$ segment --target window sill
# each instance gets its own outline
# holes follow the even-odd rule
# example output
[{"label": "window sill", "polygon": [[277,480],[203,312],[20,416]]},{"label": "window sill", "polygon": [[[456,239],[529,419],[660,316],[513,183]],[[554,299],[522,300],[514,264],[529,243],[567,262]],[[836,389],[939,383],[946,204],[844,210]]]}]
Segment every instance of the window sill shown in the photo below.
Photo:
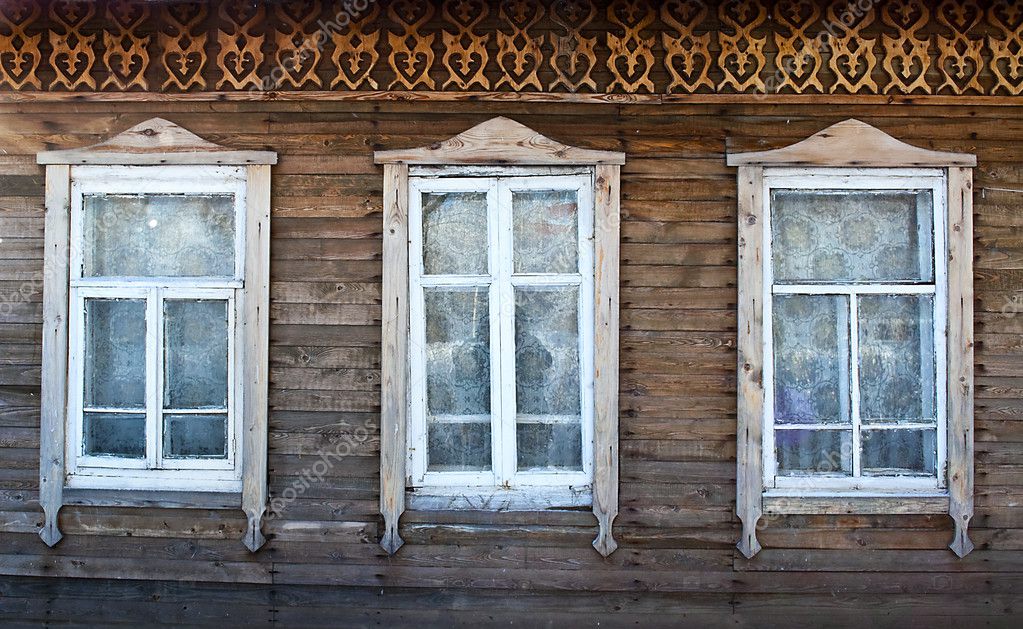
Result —
[{"label": "window sill", "polygon": [[772,491],[763,495],[763,512],[767,515],[810,515],[814,514],[833,515],[858,514],[867,515],[898,514],[947,514],[949,510],[949,496],[945,493],[906,493],[900,494],[877,492],[867,494],[861,493],[837,492],[830,494],[816,492],[812,495],[787,493]]},{"label": "window sill", "polygon": [[237,492],[218,492],[138,490],[79,489],[64,488],[64,505],[118,507],[184,508],[201,509],[241,509],[241,494]]},{"label": "window sill", "polygon": [[517,511],[542,511],[564,509],[588,508],[592,506],[592,492],[589,486],[582,487],[534,487],[526,489],[510,489],[483,487],[421,487],[406,489],[406,503],[409,509],[428,511],[492,511],[496,512]]}]

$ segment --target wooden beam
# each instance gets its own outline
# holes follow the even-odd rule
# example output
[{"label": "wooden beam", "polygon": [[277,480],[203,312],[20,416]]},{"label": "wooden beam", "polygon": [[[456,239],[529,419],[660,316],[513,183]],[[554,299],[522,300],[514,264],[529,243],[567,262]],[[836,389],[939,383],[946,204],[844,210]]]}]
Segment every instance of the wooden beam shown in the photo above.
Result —
[{"label": "wooden beam", "polygon": [[70,206],[70,167],[66,165],[51,165],[46,167],[44,257],[43,317],[41,393],[40,483],[39,501],[44,511],[44,524],[39,534],[45,543],[52,547],[62,539],[59,528],[58,515],[63,502],[63,490],[65,471],[65,422],[67,403],[68,375],[67,371],[68,337]]},{"label": "wooden beam", "polygon": [[592,545],[606,558],[619,546],[613,537],[612,524],[618,513],[619,474],[618,405],[619,383],[619,304],[620,228],[620,165],[597,165],[595,175],[595,241],[594,418],[594,459],[593,511],[598,520],[599,532]]},{"label": "wooden beam", "polygon": [[738,328],[737,341],[738,356],[736,513],[742,524],[742,533],[737,547],[746,558],[752,557],[762,549],[756,537],[756,526],[763,512],[762,498],[763,487],[762,439],[764,400],[763,377],[763,266],[766,262],[763,258],[764,205],[763,192],[763,168],[754,166],[742,166],[738,174]]},{"label": "wooden beam", "polygon": [[246,203],[245,266],[243,333],[243,368],[244,396],[242,460],[243,471],[242,508],[249,522],[243,542],[250,551],[255,552],[267,541],[261,531],[262,518],[266,511],[268,498],[267,478],[269,322],[270,232],[270,190],[271,174],[269,165],[247,165]]},{"label": "wooden beam", "polygon": [[0,104],[63,102],[248,102],[454,102],[555,103],[588,103],[615,106],[627,105],[690,104],[719,105],[727,104],[798,105],[949,106],[990,106],[1013,107],[1019,105],[1019,96],[895,94],[763,94],[745,93],[643,94],[486,91],[370,90],[338,91],[309,90],[269,91],[238,90],[233,91],[160,92],[142,91],[120,92],[72,92],[0,91]]},{"label": "wooden beam", "polygon": [[408,165],[403,163],[389,163],[384,166],[383,269],[382,310],[381,402],[380,512],[384,517],[385,528],[380,544],[391,555],[403,545],[399,532],[399,521],[404,509],[406,446],[409,313],[408,294]]},{"label": "wooden beam", "polygon": [[972,154],[941,152],[919,148],[900,141],[872,126],[855,119],[849,119],[833,125],[804,140],[786,147],[772,150],[742,153],[729,153],[726,160],[729,166],[759,165],[764,166],[863,167],[888,167],[895,168],[928,167],[976,166],[976,156]]},{"label": "wooden beam", "polygon": [[961,558],[972,551],[974,546],[968,535],[969,522],[973,514],[974,451],[973,436],[974,389],[973,280],[973,191],[972,168],[950,168],[948,172],[948,370],[948,461],[949,513],[955,524],[954,538],[949,548]]}]

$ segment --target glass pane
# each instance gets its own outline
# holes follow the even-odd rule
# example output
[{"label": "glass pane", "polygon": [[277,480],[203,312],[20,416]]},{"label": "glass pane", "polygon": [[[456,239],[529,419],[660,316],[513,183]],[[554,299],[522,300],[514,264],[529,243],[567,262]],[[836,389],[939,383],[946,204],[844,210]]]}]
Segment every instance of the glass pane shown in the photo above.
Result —
[{"label": "glass pane", "polygon": [[129,458],[145,458],[146,451],[145,431],[146,419],[144,414],[133,414],[84,412],[84,455],[115,456]]},{"label": "glass pane", "polygon": [[773,303],[774,380],[774,413],[776,424],[846,423],[850,421],[848,321],[848,299],[843,296],[821,295],[776,296]]},{"label": "glass pane", "polygon": [[226,408],[228,396],[228,302],[224,300],[176,300],[164,300],[165,369],[164,382],[164,407],[171,409]]},{"label": "glass pane", "polygon": [[935,352],[933,334],[933,298],[927,295],[888,296],[861,296],[858,303],[859,321],[861,417],[864,423],[932,422],[935,418]]},{"label": "glass pane", "polygon": [[428,426],[428,471],[435,472],[487,471],[491,469],[491,426],[489,422],[431,422]]},{"label": "glass pane", "polygon": [[579,289],[575,287],[531,287],[516,289],[515,320],[515,346],[518,468],[564,468],[581,469],[581,403],[578,313]]},{"label": "glass pane", "polygon": [[164,458],[227,458],[227,414],[164,414]]},{"label": "glass pane", "polygon": [[144,408],[146,387],[146,343],[146,301],[141,299],[90,299],[85,300],[84,404],[86,408]]},{"label": "glass pane", "polygon": [[936,456],[936,433],[934,429],[915,430],[890,429],[886,430],[867,430],[862,432],[862,450],[861,467],[863,475],[876,476],[884,476],[902,474],[934,475]]},{"label": "glass pane", "polygon": [[862,282],[933,281],[933,201],[931,190],[909,191],[775,190],[771,192],[774,277],[777,282]]},{"label": "glass pane", "polygon": [[449,274],[484,275],[488,273],[487,193],[483,192],[423,193],[423,246],[424,272],[428,275]]},{"label": "glass pane", "polygon": [[520,421],[517,425],[516,430],[518,457],[517,466],[519,470],[539,469],[582,470],[582,448],[581,427],[580,423],[524,423]]},{"label": "glass pane", "polygon": [[810,430],[792,429],[792,430],[775,430],[775,448],[777,464],[777,473],[784,476],[799,475],[830,475],[849,476],[852,472],[852,432],[848,430]]},{"label": "glass pane", "polygon": [[581,414],[578,314],[578,287],[531,287],[516,289],[515,320],[516,395],[518,416],[569,416],[579,418]]},{"label": "glass pane", "polygon": [[513,218],[514,272],[519,273],[578,273],[578,205],[575,191],[529,191],[513,193]]},{"label": "glass pane", "polygon": [[235,212],[233,195],[161,195],[92,195],[84,197],[84,275],[88,277],[103,276],[235,276]]},{"label": "glass pane", "polygon": [[[425,290],[427,421],[429,434],[428,467],[431,471],[448,470],[490,469],[490,425],[491,403],[489,292],[486,287],[432,288]],[[446,423],[454,419],[462,420],[456,423]],[[477,420],[466,424],[466,418]]]}]

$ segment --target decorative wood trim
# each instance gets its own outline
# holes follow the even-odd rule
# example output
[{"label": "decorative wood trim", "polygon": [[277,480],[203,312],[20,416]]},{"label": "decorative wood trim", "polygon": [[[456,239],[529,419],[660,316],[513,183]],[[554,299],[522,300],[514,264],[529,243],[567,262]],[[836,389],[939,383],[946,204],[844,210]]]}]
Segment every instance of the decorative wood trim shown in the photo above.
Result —
[{"label": "decorative wood trim", "polygon": [[384,164],[383,298],[381,405],[381,487],[380,508],[386,525],[380,545],[391,555],[404,544],[399,534],[399,519],[405,507],[409,310],[409,227],[408,223],[409,165],[426,166],[474,165],[484,167],[553,166],[586,166],[594,168],[595,255],[594,404],[594,459],[592,507],[599,524],[599,533],[592,546],[605,557],[617,548],[611,529],[618,512],[618,380],[620,217],[620,166],[624,161],[624,153],[583,149],[560,144],[510,119],[499,116],[443,142],[426,147],[376,152],[374,162]]},{"label": "decorative wood trim", "polygon": [[949,514],[955,522],[955,536],[949,548],[961,558],[975,548],[968,535],[969,522],[973,514],[974,455],[973,432],[974,393],[973,276],[973,182],[971,168],[948,168],[948,318],[948,460]]},{"label": "decorative wood trim", "polygon": [[767,495],[763,497],[764,514],[773,515],[845,515],[849,514],[868,515],[909,514],[943,514],[948,512],[950,502],[948,496],[930,496],[924,497],[904,496],[844,497],[840,496],[830,497],[816,497],[773,495]]},{"label": "decorative wood trim", "polygon": [[[244,542],[251,551],[257,551],[266,541],[260,530],[268,499],[267,480],[270,202],[270,165],[276,162],[276,153],[264,151],[233,151],[204,140],[168,121],[154,118],[102,143],[82,149],[38,153],[37,162],[47,165],[44,289],[44,319],[41,426],[40,499],[46,518],[41,537],[51,546],[61,539],[56,516],[66,498],[80,504],[152,505],[221,508],[240,505],[249,520]],[[217,494],[212,498],[200,493],[198,502],[181,499],[183,492],[133,492],[114,498],[111,492],[83,492],[75,489],[64,492],[67,397],[68,319],[70,240],[71,164],[108,164],[113,154],[121,165],[164,165],[246,164],[245,271],[242,322],[242,380],[245,384],[242,413],[242,494]]]},{"label": "decorative wood trim", "polygon": [[375,164],[384,164],[402,162],[408,164],[454,165],[459,164],[471,165],[502,164],[527,165],[566,165],[625,164],[625,153],[618,152],[586,149],[564,145],[506,117],[496,117],[473,127],[445,141],[418,148],[377,151],[374,155]]},{"label": "decorative wood trim", "polygon": [[619,277],[620,255],[620,166],[616,164],[596,165],[594,206],[595,216],[595,243],[594,262],[595,266],[594,389],[594,450],[593,511],[599,523],[599,534],[592,544],[605,558],[619,546],[613,537],[612,526],[619,509],[619,414]]},{"label": "decorative wood trim", "polygon": [[[128,3],[153,15],[140,23],[124,8],[129,0],[114,0],[102,20],[96,19],[96,2],[51,0],[48,19],[25,18],[30,0],[4,0],[4,11],[13,27],[0,29],[8,53],[0,63],[0,83],[20,93],[107,89],[124,91],[158,85],[183,90],[209,87],[276,94],[278,89],[310,90],[329,85],[353,90],[381,85],[410,91],[440,89],[468,95],[506,86],[510,91],[571,92],[587,89],[599,94],[694,94],[705,90],[765,95],[781,90],[798,94],[855,93],[885,94],[976,93],[1020,95],[1023,91],[1023,70],[1018,62],[1023,19],[1013,0],[928,3],[921,0],[890,0],[849,5],[849,0],[823,1],[707,0],[509,0],[495,5],[477,0],[453,5],[461,16],[434,20],[439,1],[379,0],[375,2],[228,0],[210,4],[209,17],[188,28],[188,44],[181,38],[184,14],[146,8],[144,2]],[[344,51],[345,63],[326,63],[322,43],[354,39],[362,40]],[[149,64],[149,56],[159,54],[149,44],[170,42],[174,66],[165,57]],[[178,55],[187,50],[203,75],[199,79]],[[703,19],[708,5],[720,8],[711,19]],[[296,65],[290,52],[303,50]],[[176,41],[163,40],[169,29]]]},{"label": "decorative wood trim", "polygon": [[243,393],[244,397],[242,458],[243,480],[241,506],[248,519],[247,528],[243,542],[251,552],[257,551],[266,541],[261,531],[262,518],[266,511],[268,496],[267,484],[269,319],[270,219],[270,165],[247,165],[245,247],[245,273],[243,319]]},{"label": "decorative wood trim", "polygon": [[184,164],[191,165],[216,164],[224,165],[277,164],[277,154],[271,151],[238,151],[210,142],[171,122],[161,118],[154,118],[137,125],[105,141],[83,148],[39,152],[36,160],[40,164],[158,165]]},{"label": "decorative wood trim", "polygon": [[381,449],[380,468],[381,484],[380,507],[384,520],[384,531],[380,544],[390,554],[394,554],[404,543],[399,534],[399,519],[405,508],[406,450],[409,311],[408,294],[408,164],[389,163],[384,165],[383,274],[382,302],[381,409]]},{"label": "decorative wood trim", "polygon": [[756,525],[763,513],[762,497],[763,487],[762,439],[764,394],[763,385],[763,236],[764,224],[763,167],[742,166],[738,174],[738,314],[739,327],[737,339],[738,362],[737,411],[737,458],[736,513],[742,524],[742,533],[736,548],[748,559],[760,551],[761,546],[756,537]]},{"label": "decorative wood trim", "polygon": [[45,543],[52,547],[63,538],[59,528],[58,515],[63,502],[63,489],[65,472],[64,435],[67,400],[67,363],[59,358],[67,356],[68,344],[69,260],[71,179],[69,165],[51,165],[46,168],[43,310],[43,320],[41,394],[40,477],[39,501],[44,511],[44,523],[39,533]]},{"label": "decorative wood trim", "polygon": [[[738,308],[737,493],[736,510],[744,528],[737,547],[749,559],[761,549],[756,539],[756,523],[765,511],[774,515],[803,514],[944,513],[946,509],[955,522],[955,535],[950,547],[960,558],[974,549],[967,530],[973,511],[973,382],[972,167],[976,162],[975,155],[929,151],[907,145],[857,120],[844,121],[794,145],[772,151],[728,155],[728,165],[738,165]],[[773,491],[765,495],[763,475],[764,349],[763,295],[764,267],[764,222],[767,210],[764,195],[764,164],[775,166],[854,167],[944,167],[947,179],[948,244],[947,461],[948,495],[791,495]],[[880,158],[867,159],[875,152]]]},{"label": "decorative wood trim", "polygon": [[849,119],[833,125],[804,140],[789,146],[773,150],[742,153],[728,153],[726,163],[730,166],[760,165],[767,166],[862,167],[888,167],[899,168],[922,167],[976,166],[976,156],[971,154],[934,151],[916,147],[900,141],[880,130],[856,119]]}]

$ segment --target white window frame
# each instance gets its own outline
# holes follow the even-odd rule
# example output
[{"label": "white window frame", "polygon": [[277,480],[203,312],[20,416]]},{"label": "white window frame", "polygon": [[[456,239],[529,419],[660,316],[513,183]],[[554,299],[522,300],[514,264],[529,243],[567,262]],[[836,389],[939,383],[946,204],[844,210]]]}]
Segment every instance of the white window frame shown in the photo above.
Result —
[{"label": "white window frame", "polygon": [[[253,553],[267,541],[261,530],[268,503],[267,475],[270,223],[270,167],[278,161],[273,151],[235,150],[210,142],[167,120],[153,117],[93,146],[39,152],[36,161],[46,167],[46,206],[43,302],[39,493],[44,519],[38,535],[49,547],[61,542],[58,514],[64,505],[214,509],[242,509],[248,522],[242,542]],[[81,301],[89,295],[146,295],[149,336],[157,333],[162,310],[156,311],[159,295],[227,298],[233,331],[230,337],[232,397],[228,411],[236,423],[232,437],[233,457],[226,462],[196,461],[174,463],[176,469],[123,471],[89,465],[111,461],[70,460],[67,451],[78,452],[80,428],[75,422],[74,399],[81,399]],[[205,278],[81,278],[81,195],[90,189],[99,194],[152,192],[209,194],[227,190],[235,195],[235,266],[230,276]],[[155,381],[147,383],[152,401],[157,399]],[[146,347],[155,347],[161,340],[151,338]],[[150,439],[159,437],[157,431],[150,431]],[[151,350],[150,364],[158,353]]]},{"label": "white window frame", "polygon": [[[862,121],[848,118],[790,146],[769,150],[727,154],[726,164],[737,167],[738,298],[737,303],[737,400],[736,513],[743,526],[736,547],[745,558],[753,558],[762,548],[756,536],[762,516],[778,517],[796,514],[949,514],[955,528],[949,548],[961,558],[974,548],[967,531],[974,511],[973,411],[974,407],[973,224],[973,168],[977,165],[976,155],[929,150],[907,144]],[[945,186],[933,199],[944,206],[944,224],[935,224],[936,270],[935,284],[936,308],[943,308],[945,361],[936,371],[944,369],[945,391],[938,390],[945,408],[944,454],[933,488],[906,488],[906,478],[895,478],[898,487],[875,487],[841,491],[831,488],[815,492],[776,489],[765,469],[774,470],[774,461],[765,462],[765,428],[769,426],[767,396],[774,393],[766,370],[774,368],[764,351],[770,333],[771,278],[765,275],[765,262],[771,259],[769,229],[770,179],[790,172],[811,179],[809,172],[840,176],[873,173],[893,178],[895,188],[907,187],[900,175],[940,174]]]},{"label": "white window frame", "polygon": [[[242,487],[242,426],[238,410],[244,406],[244,393],[241,380],[235,377],[236,366],[244,363],[244,344],[238,322],[244,310],[244,261],[246,180],[244,167],[194,166],[139,167],[129,166],[75,166],[71,187],[71,240],[69,342],[69,388],[66,449],[67,487],[75,489],[132,489],[178,491],[240,492]],[[83,277],[86,243],[83,225],[83,201],[86,196],[140,195],[232,195],[234,208],[234,273],[224,277]],[[228,301],[228,438],[227,459],[165,459],[162,454],[163,407],[163,303],[176,299],[207,299]],[[88,298],[126,298],[146,301],[146,457],[142,460],[112,456],[91,456],[83,454],[84,344],[84,305]]]},{"label": "white window frame", "polygon": [[[764,219],[762,223],[764,249],[763,280],[764,354],[763,358],[764,388],[763,471],[765,496],[826,497],[868,496],[875,492],[946,496],[947,419],[946,404],[947,275],[945,227],[947,219],[946,175],[939,169],[870,169],[774,168],[765,170],[763,178]],[[843,282],[804,284],[775,284],[773,279],[772,220],[771,192],[778,189],[803,191],[836,190],[903,191],[930,190],[933,200],[931,221],[934,277],[932,283],[910,282]],[[935,475],[860,476],[861,440],[859,405],[857,296],[870,295],[932,295],[934,308],[933,324],[936,406],[936,424],[871,425],[871,429],[898,428],[935,428],[937,451]],[[775,457],[775,430],[798,429],[849,430],[849,425],[790,424],[775,425],[774,418],[773,296],[782,295],[843,295],[849,300],[847,336],[850,375],[848,391],[852,434],[852,476],[822,475],[778,475]]]},{"label": "white window frame", "polygon": [[[450,177],[411,177],[409,183],[410,389],[409,394],[408,469],[412,504],[426,496],[440,498],[452,509],[462,504],[473,509],[485,505],[495,508],[549,504],[582,506],[590,504],[593,473],[593,354],[594,350],[593,175],[529,176],[521,172],[510,176],[484,177],[455,174]],[[490,321],[492,470],[488,472],[431,472],[427,470],[427,446],[424,288],[451,287],[488,287]],[[578,471],[517,471],[514,330],[514,287],[573,286],[579,287],[579,334],[582,469]],[[512,193],[533,190],[575,191],[578,207],[578,272],[566,274],[518,274],[513,269]],[[487,193],[488,249],[488,273],[484,275],[425,275],[423,264],[423,193],[480,192]]]}]

